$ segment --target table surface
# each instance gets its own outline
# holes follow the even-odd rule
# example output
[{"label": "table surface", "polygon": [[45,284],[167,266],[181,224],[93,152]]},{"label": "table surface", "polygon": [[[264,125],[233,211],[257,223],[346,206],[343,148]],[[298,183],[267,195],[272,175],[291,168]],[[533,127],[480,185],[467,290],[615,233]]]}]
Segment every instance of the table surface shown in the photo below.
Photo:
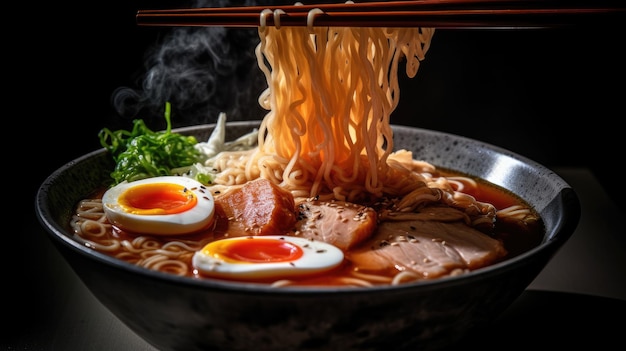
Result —
[{"label": "table surface", "polygon": [[[487,333],[479,333],[463,341],[464,345],[496,350],[502,347],[502,342],[521,348],[536,346],[539,341],[545,346],[576,346],[583,342],[594,342],[595,346],[610,345],[619,341],[625,324],[623,316],[626,312],[626,281],[624,273],[626,266],[626,239],[621,221],[624,215],[610,198],[592,173],[587,168],[556,168],[555,172],[564,178],[576,191],[581,202],[582,212],[579,224],[574,234],[527,289],[492,327]],[[37,241],[38,248],[32,254],[32,263],[22,273],[38,279],[17,280],[7,290],[10,297],[4,299],[10,326],[3,331],[0,348],[8,350],[156,350],[127,327],[112,314],[93,296],[54,248],[37,222],[33,220],[28,226],[29,232],[24,234]]]}]

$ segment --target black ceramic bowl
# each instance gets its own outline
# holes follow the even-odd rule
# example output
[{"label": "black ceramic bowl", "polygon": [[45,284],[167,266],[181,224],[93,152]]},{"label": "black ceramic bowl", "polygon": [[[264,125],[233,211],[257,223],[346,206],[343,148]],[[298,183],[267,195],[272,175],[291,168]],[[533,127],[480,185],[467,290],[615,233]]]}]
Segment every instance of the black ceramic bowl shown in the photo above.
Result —
[{"label": "black ceramic bowl", "polygon": [[[395,147],[413,150],[414,156],[438,166],[478,176],[518,194],[538,211],[545,222],[546,230],[542,243],[530,251],[505,261],[464,275],[401,285],[369,288],[273,288],[263,285],[183,278],[137,267],[94,251],[73,240],[67,223],[78,201],[98,186],[109,181],[109,174],[114,165],[104,149],[95,151],[66,164],[49,176],[39,189],[36,200],[38,218],[55,245],[91,292],[124,323],[149,343],[162,350],[374,350],[435,349],[450,345],[477,328],[484,327],[512,304],[574,232],[580,216],[580,206],[574,190],[560,177],[542,165],[509,151],[468,138],[423,129],[393,126]],[[227,140],[232,140],[258,126],[259,121],[229,122]],[[207,140],[213,124],[177,129],[181,133],[194,135],[200,140]]]}]

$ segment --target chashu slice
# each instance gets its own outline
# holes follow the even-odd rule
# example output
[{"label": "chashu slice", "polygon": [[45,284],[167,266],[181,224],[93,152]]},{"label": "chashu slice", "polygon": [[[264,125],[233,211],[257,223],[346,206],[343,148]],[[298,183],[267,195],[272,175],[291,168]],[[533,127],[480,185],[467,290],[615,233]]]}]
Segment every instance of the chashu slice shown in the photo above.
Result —
[{"label": "chashu slice", "polygon": [[261,178],[248,182],[242,186],[232,189],[227,192],[215,197],[216,213],[218,221],[215,230],[227,233],[230,236],[259,235],[281,235],[293,229],[296,219],[295,201],[291,193],[266,179]]},{"label": "chashu slice", "polygon": [[421,220],[407,220],[405,221],[387,221],[380,224],[374,236],[358,248],[348,253],[347,258],[352,261],[359,272],[378,274],[392,274],[400,272],[412,272],[420,279],[430,279],[476,269],[492,264],[505,256],[507,252],[501,241],[495,239],[467,225],[461,221],[448,222]]},{"label": "chashu slice", "polygon": [[307,238],[332,244],[345,251],[363,242],[374,234],[377,224],[377,216],[376,212],[373,208],[343,201],[324,201],[309,200],[297,203],[298,217],[295,225],[296,231],[296,235]]}]

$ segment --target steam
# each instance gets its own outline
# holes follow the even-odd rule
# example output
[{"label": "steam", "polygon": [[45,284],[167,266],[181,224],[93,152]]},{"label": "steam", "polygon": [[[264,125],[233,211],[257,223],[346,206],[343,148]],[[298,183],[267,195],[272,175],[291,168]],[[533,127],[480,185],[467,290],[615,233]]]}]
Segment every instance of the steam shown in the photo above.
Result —
[{"label": "steam", "polygon": [[[242,120],[261,120],[268,111],[261,108],[258,102],[259,95],[267,88],[267,83],[258,65],[254,51],[260,40],[257,28],[189,27],[173,27],[145,53],[144,69],[138,78],[137,87],[120,87],[113,92],[111,99],[113,108],[122,119],[142,118],[153,128],[163,128],[165,124],[163,118],[165,103],[169,101],[172,105],[172,126],[176,127],[216,122],[220,112],[225,112],[229,121]],[[290,5],[297,4],[296,0],[189,0],[193,3],[188,5],[174,1],[174,7],[211,7],[263,5],[268,6]],[[315,3],[327,3],[342,2],[336,0],[316,0]]]},{"label": "steam", "polygon": [[[146,52],[145,70],[139,79],[138,88],[120,87],[112,93],[111,101],[114,109],[123,118],[162,119],[165,103],[169,101],[172,105],[172,123],[173,127],[216,122],[219,112],[226,112],[229,121],[240,120],[261,119],[267,112],[258,105],[259,94],[268,86],[257,64],[254,49],[259,41],[257,28],[189,27],[174,27]],[[190,7],[246,6],[256,4],[255,0],[230,1],[196,0]]]}]

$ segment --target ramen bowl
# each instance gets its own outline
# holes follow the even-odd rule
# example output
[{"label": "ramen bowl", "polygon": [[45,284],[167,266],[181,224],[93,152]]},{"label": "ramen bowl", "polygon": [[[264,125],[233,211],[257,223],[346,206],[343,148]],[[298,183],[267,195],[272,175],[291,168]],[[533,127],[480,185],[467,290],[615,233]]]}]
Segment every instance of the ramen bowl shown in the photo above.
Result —
[{"label": "ramen bowl", "polygon": [[[415,157],[444,168],[455,170],[484,179],[517,194],[539,213],[545,223],[545,234],[539,245],[510,259],[461,275],[390,286],[362,287],[273,287],[261,284],[187,278],[139,267],[95,251],[75,240],[68,224],[78,202],[109,181],[114,162],[104,149],[94,151],[64,165],[50,175],[40,187],[36,197],[37,216],[53,243],[94,296],[135,333],[157,348],[163,350],[395,350],[440,349],[460,341],[469,334],[486,327],[514,302],[574,232],[580,216],[580,206],[576,193],[564,180],[544,166],[522,156],[489,144],[455,135],[423,129],[393,125],[395,147],[413,151]],[[259,126],[259,121],[228,122],[226,139],[231,141]],[[196,136],[200,140],[207,140],[215,125],[202,125],[175,129],[180,133]]]}]

